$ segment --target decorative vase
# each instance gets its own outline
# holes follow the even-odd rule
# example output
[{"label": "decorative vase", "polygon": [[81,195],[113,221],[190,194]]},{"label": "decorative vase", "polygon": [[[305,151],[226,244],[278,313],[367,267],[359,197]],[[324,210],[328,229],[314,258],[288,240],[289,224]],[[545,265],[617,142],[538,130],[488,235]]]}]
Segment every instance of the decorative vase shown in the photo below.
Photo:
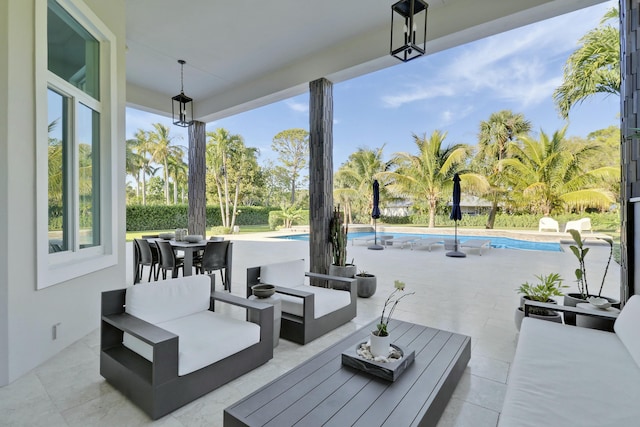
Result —
[{"label": "decorative vase", "polygon": [[[357,267],[353,264],[347,264],[344,266],[340,266],[332,264],[329,267],[329,275],[348,278],[353,278],[357,272]],[[350,287],[347,283],[335,281],[329,281],[330,286],[334,289],[343,290],[349,290],[350,292]]]},{"label": "decorative vase", "polygon": [[380,336],[376,335],[372,332],[370,335],[370,351],[374,357],[386,357],[389,355],[389,351],[391,340],[390,335]]},{"label": "decorative vase", "polygon": [[357,293],[359,297],[364,298],[368,298],[374,295],[376,291],[377,285],[377,279],[375,275],[367,274],[368,275],[356,274],[357,284]]},{"label": "decorative vase", "polygon": [[[580,303],[588,303],[587,299],[583,299],[581,293],[569,293],[564,295],[563,301],[563,305],[567,306],[576,307]],[[572,313],[564,313],[564,320],[565,324],[576,326],[576,315]],[[613,307],[618,308],[620,307],[620,301],[612,298],[606,297],[602,297],[609,301]],[[593,294],[588,296],[594,296]]]},{"label": "decorative vase", "polygon": [[[560,313],[553,311],[548,311],[553,314],[544,315],[529,313],[529,317],[553,322],[558,323],[562,323],[562,317]],[[521,324],[524,317],[524,312],[522,307],[517,307],[515,311],[514,318],[515,325],[518,331],[520,331]]]}]

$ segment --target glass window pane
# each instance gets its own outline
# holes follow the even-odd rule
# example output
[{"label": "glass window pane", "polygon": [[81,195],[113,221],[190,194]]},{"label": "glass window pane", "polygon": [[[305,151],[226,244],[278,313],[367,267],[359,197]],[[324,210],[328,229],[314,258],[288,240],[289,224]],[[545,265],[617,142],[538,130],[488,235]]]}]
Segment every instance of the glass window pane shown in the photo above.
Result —
[{"label": "glass window pane", "polygon": [[48,0],[47,32],[48,48],[48,69],[66,81],[98,100],[100,99],[99,88],[99,42],[88,32],[54,0]]},{"label": "glass window pane", "polygon": [[99,147],[99,113],[80,103],[77,112],[78,161],[79,183],[79,210],[78,214],[80,226],[79,243],[82,248],[100,245],[100,224],[99,220],[100,208],[100,185],[99,174],[100,170]]},{"label": "glass window pane", "polygon": [[69,99],[49,88],[48,93],[48,194],[49,230],[48,234],[49,242],[49,253],[67,251],[69,247],[69,218],[68,214],[69,186],[68,172],[69,168],[69,147],[68,128],[69,120],[68,113]]}]

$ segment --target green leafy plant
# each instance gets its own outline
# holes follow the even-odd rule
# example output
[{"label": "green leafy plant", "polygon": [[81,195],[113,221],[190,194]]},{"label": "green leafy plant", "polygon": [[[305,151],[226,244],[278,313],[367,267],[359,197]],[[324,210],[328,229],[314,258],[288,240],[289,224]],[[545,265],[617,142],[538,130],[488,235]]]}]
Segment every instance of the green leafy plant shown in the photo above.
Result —
[{"label": "green leafy plant", "polygon": [[[580,267],[575,270],[575,275],[577,280],[578,288],[581,298],[586,300],[591,294],[589,293],[585,258],[589,251],[589,248],[584,247],[584,242],[579,231],[572,229],[568,231],[571,235],[576,245],[570,245],[570,248],[578,260]],[[608,270],[613,254],[613,240],[609,237],[599,237],[597,238],[608,243],[610,248],[608,260],[604,272],[598,294],[597,296],[600,297]]]},{"label": "green leafy plant", "polygon": [[[407,296],[414,294],[416,292],[406,293],[400,296],[395,295],[399,292],[404,292],[405,287],[405,283],[396,279],[394,282],[394,289],[385,302],[382,312],[381,316],[380,321],[376,326],[376,331],[373,332],[374,335],[381,336],[387,336],[388,334],[387,327],[393,313],[399,301]],[[385,317],[385,313],[388,306],[391,306],[387,316]]]},{"label": "green leafy plant", "polygon": [[330,221],[330,233],[329,237],[332,248],[332,263],[337,266],[346,266],[346,252],[347,243],[348,225],[344,224],[343,215],[338,204],[334,209],[332,217]]},{"label": "green leafy plant", "polygon": [[[551,296],[562,296],[563,294],[562,289],[569,287],[565,285],[564,286],[562,277],[557,273],[551,273],[547,275],[535,275],[539,282],[533,284],[528,282],[522,283],[516,291],[532,301],[547,302],[552,301]],[[531,308],[531,313],[541,315],[550,315],[554,313],[549,310],[534,308]]]},{"label": "green leafy plant", "polygon": [[551,299],[552,296],[560,296],[564,295],[562,289],[569,287],[565,285],[564,286],[562,277],[557,273],[552,273],[548,275],[537,275],[535,276],[540,282],[532,284],[528,282],[522,283],[516,291],[534,301],[546,302]]}]

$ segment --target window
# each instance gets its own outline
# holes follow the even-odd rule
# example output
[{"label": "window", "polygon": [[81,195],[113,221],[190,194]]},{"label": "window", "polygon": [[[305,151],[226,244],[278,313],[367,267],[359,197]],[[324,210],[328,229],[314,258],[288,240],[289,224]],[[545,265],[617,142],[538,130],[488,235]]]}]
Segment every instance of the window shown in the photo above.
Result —
[{"label": "window", "polygon": [[[114,38],[80,0],[40,0],[41,12],[36,19],[47,22],[36,41],[45,48],[39,50],[36,88],[42,82],[46,97],[46,106],[36,117],[46,117],[46,122],[37,119],[39,130],[46,128],[46,139],[43,130],[38,133],[38,233],[43,236],[38,251],[39,288],[62,282],[115,264],[115,213],[113,197],[114,181],[111,160],[115,158],[114,125],[110,120],[118,116],[113,110],[116,101],[110,98],[116,80],[110,71],[115,63]],[[40,98],[44,92],[38,91]]]}]

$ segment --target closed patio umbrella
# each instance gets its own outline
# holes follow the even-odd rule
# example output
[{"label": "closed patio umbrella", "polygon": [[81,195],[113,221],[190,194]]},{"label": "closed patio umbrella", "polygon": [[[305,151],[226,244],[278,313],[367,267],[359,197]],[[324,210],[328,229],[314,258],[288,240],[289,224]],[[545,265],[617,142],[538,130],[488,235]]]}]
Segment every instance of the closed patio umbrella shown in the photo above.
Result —
[{"label": "closed patio umbrella", "polygon": [[381,245],[377,245],[377,220],[380,216],[379,201],[379,184],[377,180],[374,180],[373,185],[373,206],[371,215],[374,220],[374,245],[368,247],[368,249],[375,250],[381,250],[385,248]]},{"label": "closed patio umbrella", "polygon": [[457,228],[457,221],[462,220],[462,214],[460,206],[461,193],[460,182],[461,181],[457,172],[453,179],[452,209],[451,211],[450,218],[455,221],[454,244],[454,251],[447,252],[445,256],[454,257],[466,257],[465,253],[458,251]]}]

